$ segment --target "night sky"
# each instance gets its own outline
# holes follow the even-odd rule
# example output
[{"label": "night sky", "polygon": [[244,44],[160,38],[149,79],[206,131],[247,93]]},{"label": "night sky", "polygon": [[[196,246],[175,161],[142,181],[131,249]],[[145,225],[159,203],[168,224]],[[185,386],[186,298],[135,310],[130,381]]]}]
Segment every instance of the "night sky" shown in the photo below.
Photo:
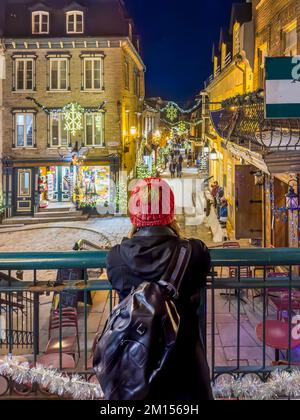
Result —
[{"label": "night sky", "polygon": [[234,0],[125,0],[128,9],[135,22],[136,29],[142,38],[143,56],[147,69],[146,77],[147,91],[147,96],[159,96],[169,100],[174,100],[180,103],[192,99],[203,87],[203,83],[212,72],[212,44],[219,41],[220,26],[229,27],[231,9],[231,5],[242,1]]}]

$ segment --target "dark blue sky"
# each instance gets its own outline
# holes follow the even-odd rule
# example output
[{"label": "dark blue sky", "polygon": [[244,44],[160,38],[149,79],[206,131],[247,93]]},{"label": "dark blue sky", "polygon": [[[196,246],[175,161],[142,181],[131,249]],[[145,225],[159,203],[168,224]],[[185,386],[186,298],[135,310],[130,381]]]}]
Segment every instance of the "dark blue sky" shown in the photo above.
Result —
[{"label": "dark blue sky", "polygon": [[211,74],[212,68],[211,58],[213,41],[218,42],[220,29],[221,26],[229,26],[231,7],[232,3],[242,1],[240,0],[125,0],[128,9],[135,22],[136,28],[142,38],[143,56],[147,69],[146,81],[147,87],[147,96],[160,96],[166,99],[170,99],[180,102],[190,99],[203,87],[204,80]]}]

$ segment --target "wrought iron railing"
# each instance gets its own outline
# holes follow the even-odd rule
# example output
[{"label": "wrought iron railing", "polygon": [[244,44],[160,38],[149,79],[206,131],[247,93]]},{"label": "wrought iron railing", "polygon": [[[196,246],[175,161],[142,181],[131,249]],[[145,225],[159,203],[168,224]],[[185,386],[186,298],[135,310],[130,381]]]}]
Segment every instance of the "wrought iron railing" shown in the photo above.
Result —
[{"label": "wrought iron railing", "polygon": [[[270,373],[280,365],[285,369],[290,370],[297,366],[298,333],[298,314],[300,310],[300,280],[299,273],[300,249],[212,249],[212,270],[208,278],[206,287],[202,290],[199,314],[201,329],[205,343],[213,381],[224,375],[232,375],[236,377],[250,373],[256,375],[265,381]],[[40,253],[0,253],[0,270],[12,278],[15,270],[24,270],[24,280],[17,283],[8,280],[7,286],[1,285],[0,292],[8,297],[9,302],[14,296],[29,295],[32,306],[32,342],[24,343],[21,338],[16,341],[14,325],[15,315],[13,306],[6,305],[7,321],[5,327],[6,333],[0,349],[0,356],[7,354],[26,356],[32,365],[39,363],[66,371],[82,373],[88,381],[92,379],[91,359],[95,337],[101,332],[108,314],[117,298],[106,279],[99,278],[106,265],[106,251],[78,251],[74,252]],[[20,387],[10,381],[9,387],[4,393],[3,398],[14,392],[24,395],[30,393],[36,395],[45,391],[35,387]],[[64,348],[66,339],[70,336],[70,325],[63,322],[70,316],[71,325],[78,325],[74,349]],[[76,294],[79,304],[72,305],[77,307],[75,317],[65,310],[64,302],[69,302],[66,293]],[[281,348],[276,348],[276,334],[272,343],[272,330],[275,326],[282,335]],[[56,282],[58,269],[64,273],[70,272],[70,280]],[[55,336],[49,328],[50,313],[54,316]],[[57,340],[56,346],[49,350],[49,342],[52,338]],[[255,348],[256,356],[246,355],[250,347]],[[250,335],[245,341],[245,327]],[[228,352],[227,357],[221,358],[224,353]],[[226,319],[231,327],[226,326]],[[89,296],[96,292],[97,296]]]}]

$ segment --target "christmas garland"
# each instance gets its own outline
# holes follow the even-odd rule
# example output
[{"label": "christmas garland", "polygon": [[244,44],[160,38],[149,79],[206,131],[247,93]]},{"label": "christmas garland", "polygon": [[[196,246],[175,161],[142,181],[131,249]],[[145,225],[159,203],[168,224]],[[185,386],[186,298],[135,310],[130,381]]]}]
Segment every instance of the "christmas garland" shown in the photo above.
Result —
[{"label": "christmas garland", "polygon": [[[103,398],[103,394],[100,385],[90,383],[85,381],[81,376],[77,375],[68,376],[55,370],[45,368],[39,364],[35,367],[30,367],[29,363],[19,363],[16,359],[8,358],[0,362],[0,375],[9,378],[19,384],[37,384],[48,390],[51,394],[63,397],[70,397],[76,400],[90,400]],[[276,400],[284,398],[299,398],[300,394],[300,370],[295,370],[291,372],[279,370],[271,374],[267,382],[263,382],[256,375],[250,375],[237,379],[233,377],[219,378],[213,386],[214,395],[216,399],[268,400]]]},{"label": "christmas garland", "polygon": [[[26,97],[27,100],[30,100],[34,102],[36,106],[43,110],[44,112],[48,114],[55,113],[63,113],[73,104],[71,103],[66,105],[62,107],[55,108],[49,108],[43,105],[34,98],[32,97]],[[103,101],[99,106],[95,107],[83,107],[76,103],[75,104],[76,106],[80,106],[81,111],[85,113],[94,113],[105,110],[104,107],[107,103],[107,101]]]},{"label": "christmas garland", "polygon": [[36,367],[30,367],[29,363],[20,363],[16,360],[12,358],[8,358],[4,360],[0,360],[0,375],[10,379],[19,384],[29,385],[30,384],[38,384],[43,388],[47,389],[50,394],[57,395],[61,397],[70,397],[76,400],[91,400],[103,398],[103,394],[100,385],[87,382],[79,375],[74,375],[70,376],[59,372],[55,370],[45,368],[41,365],[37,365]]}]

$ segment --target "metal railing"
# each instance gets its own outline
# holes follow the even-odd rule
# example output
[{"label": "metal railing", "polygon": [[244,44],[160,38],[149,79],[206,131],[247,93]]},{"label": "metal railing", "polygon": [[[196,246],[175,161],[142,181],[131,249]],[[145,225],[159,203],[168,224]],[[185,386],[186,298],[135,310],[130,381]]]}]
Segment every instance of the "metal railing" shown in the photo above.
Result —
[{"label": "metal railing", "polygon": [[[280,364],[285,369],[293,369],[297,364],[294,359],[294,353],[298,345],[298,320],[297,315],[300,310],[300,298],[297,293],[300,288],[299,266],[300,262],[300,249],[211,249],[212,270],[201,293],[200,318],[200,326],[204,339],[213,381],[221,375],[230,375],[257,374],[263,381]],[[99,278],[106,265],[107,251],[79,251],[73,252],[39,253],[0,253],[0,271],[7,273],[7,286],[0,285],[0,293],[7,297],[0,309],[0,317],[5,312],[6,326],[6,340],[0,340],[0,354],[25,355],[33,365],[46,360],[45,355],[51,354],[51,364],[56,356],[56,367],[61,370],[82,373],[88,380],[92,377],[91,360],[94,338],[101,332],[107,316],[113,305],[118,301],[107,280]],[[64,339],[70,335],[69,330],[65,333],[63,322],[65,317],[63,302],[65,293],[78,294],[80,303],[77,307],[78,315],[77,347],[72,351],[67,349],[68,361],[74,361],[73,367],[65,361]],[[12,300],[24,294],[30,296],[32,328],[23,329],[32,333],[32,343],[16,339],[14,326],[16,315]],[[48,329],[50,314],[54,312],[57,321],[56,350],[46,352],[53,333]],[[249,355],[248,361],[242,351],[252,346],[244,342],[245,322],[251,334],[252,345],[258,353],[253,361]],[[282,348],[276,348],[276,341],[272,344],[270,336],[273,323],[286,334]],[[229,343],[220,343],[226,335],[224,319],[229,317],[230,331]],[[101,299],[97,298],[97,305],[94,313],[90,298],[90,293],[101,292]],[[24,281],[12,282],[15,270],[24,270]],[[231,353],[224,364],[218,352],[224,352],[228,346]],[[69,279],[57,282],[57,271],[70,274]],[[4,398],[10,393],[21,391],[11,382]],[[278,309],[275,302],[279,295],[283,300],[283,307]],[[36,387],[28,391],[36,394],[40,392]],[[284,271],[284,277],[277,274]],[[49,279],[51,272],[53,278]]]}]

